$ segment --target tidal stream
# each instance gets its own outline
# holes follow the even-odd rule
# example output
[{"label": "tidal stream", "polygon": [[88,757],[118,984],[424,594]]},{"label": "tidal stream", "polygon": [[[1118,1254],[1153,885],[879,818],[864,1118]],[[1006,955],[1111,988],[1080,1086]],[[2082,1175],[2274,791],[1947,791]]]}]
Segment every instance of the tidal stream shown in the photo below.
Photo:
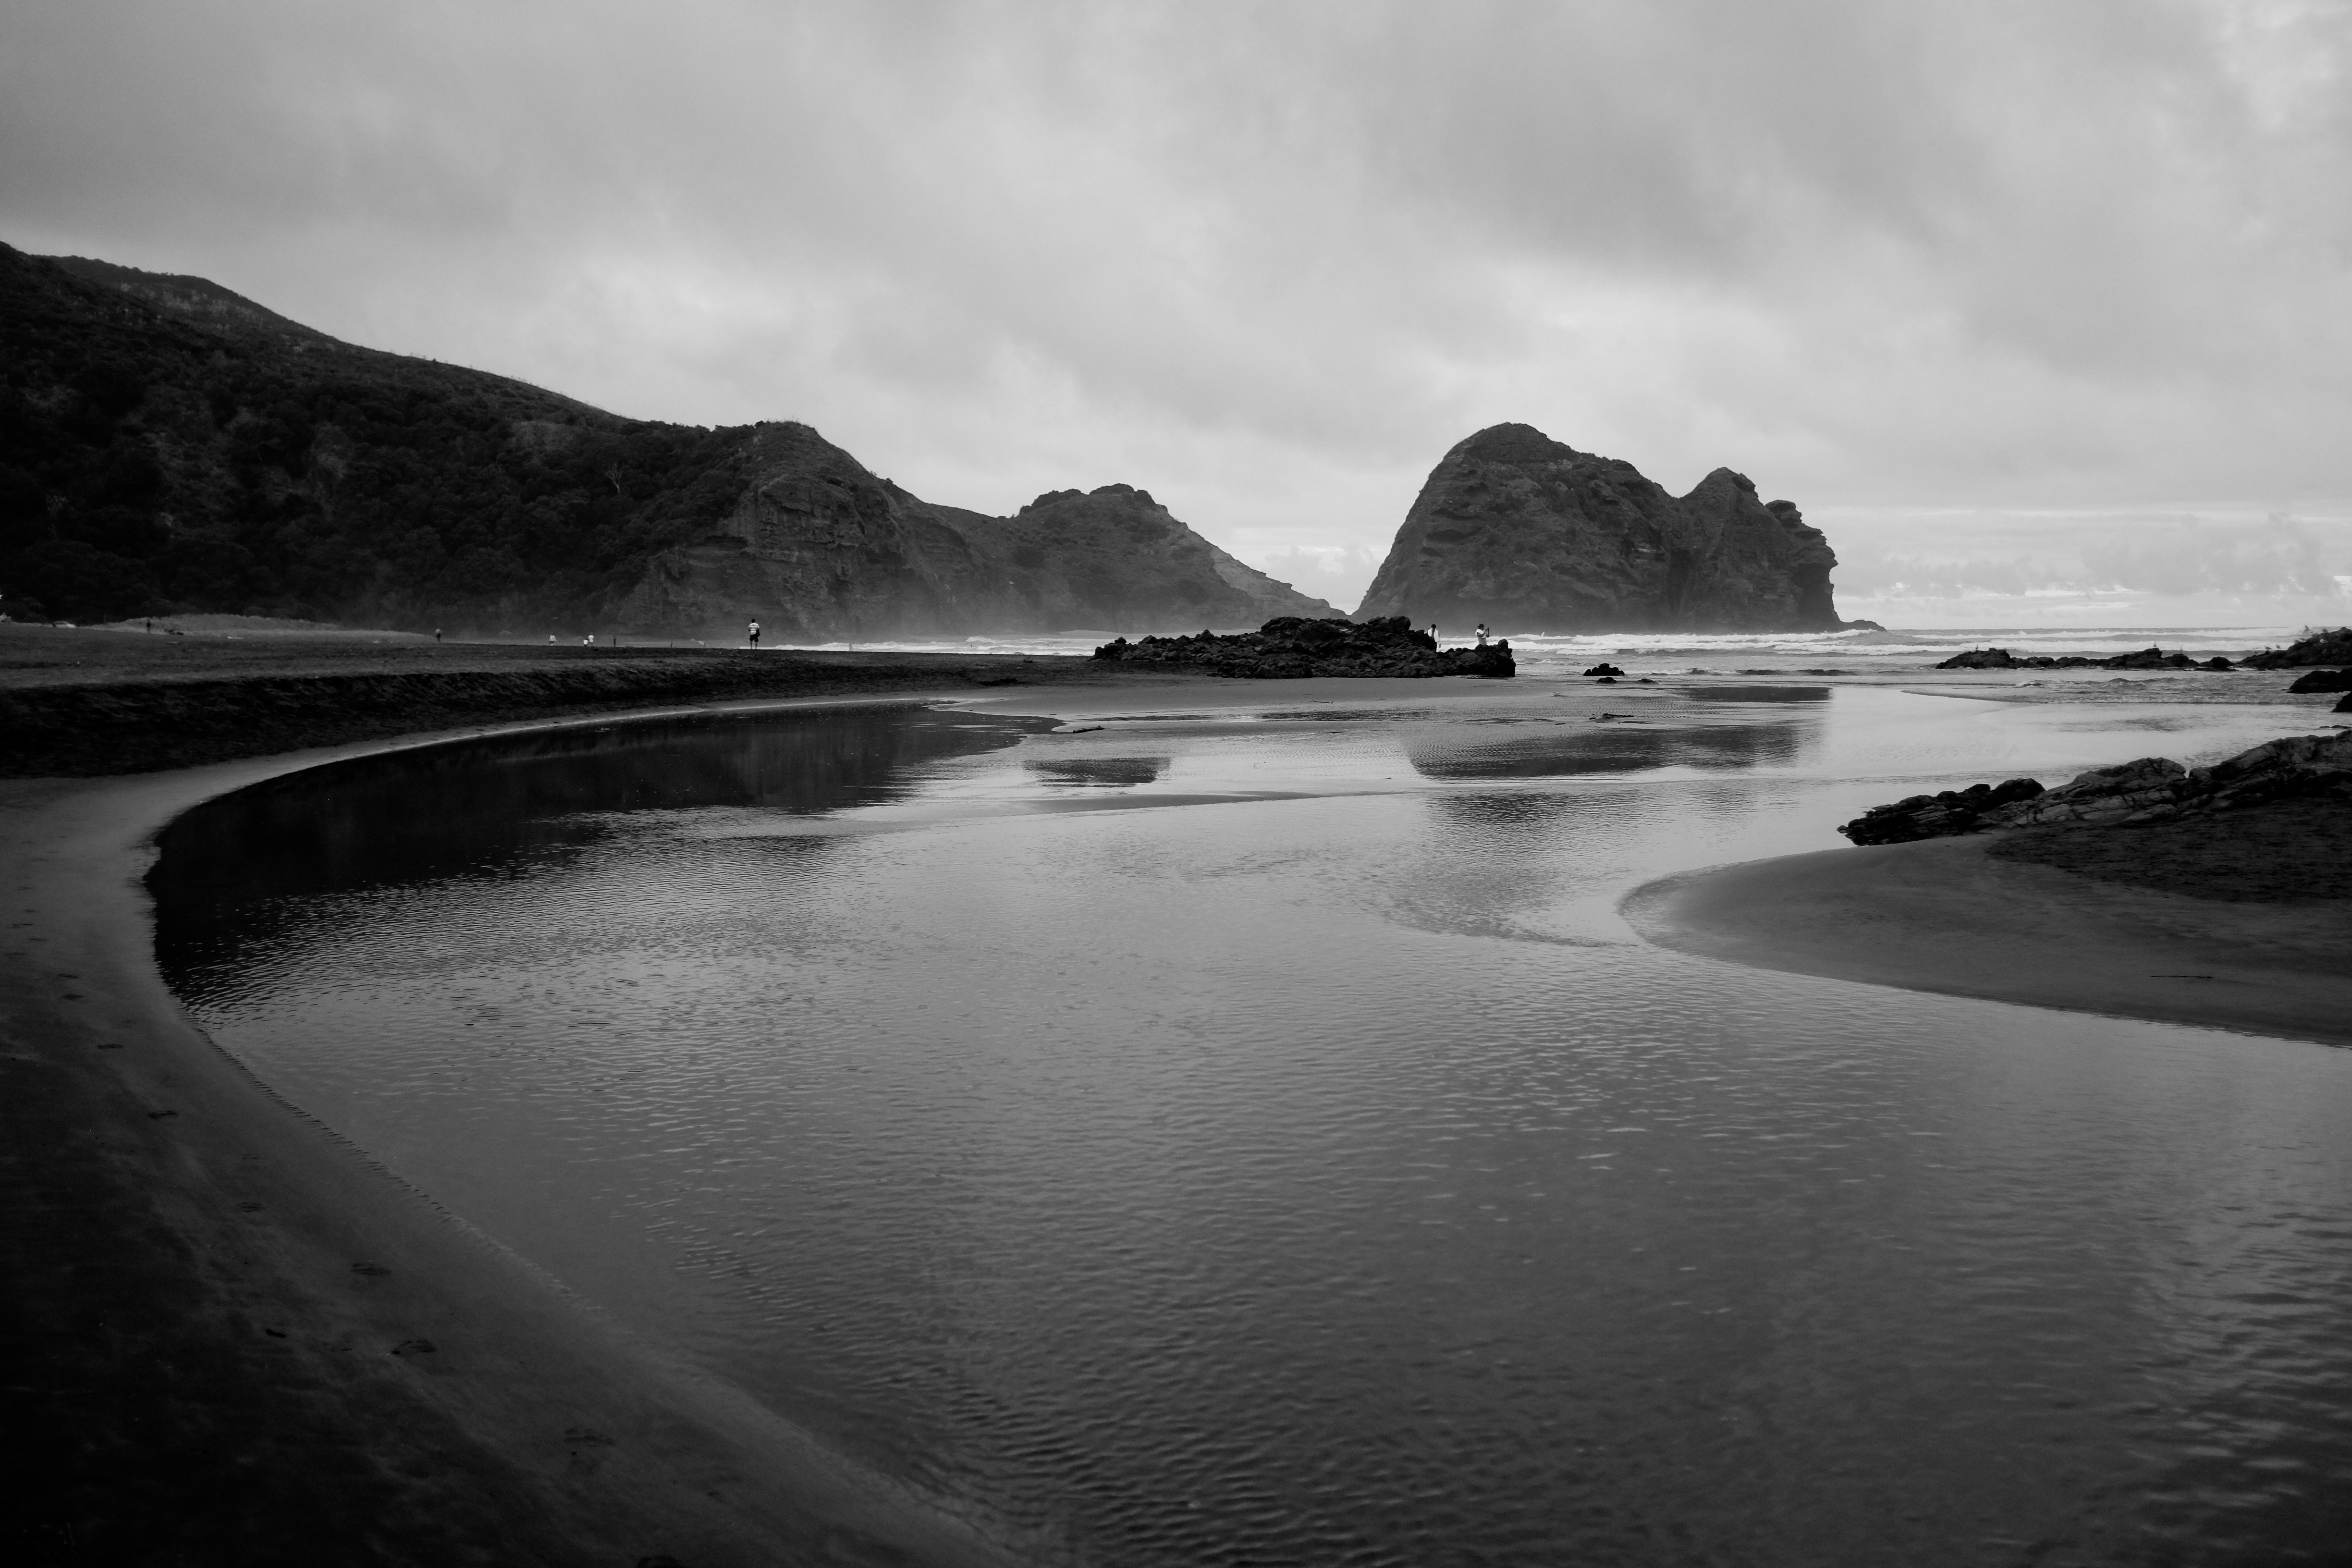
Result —
[{"label": "tidal stream", "polygon": [[2284,732],[2277,708],[1991,704],[1817,683],[1557,693],[1525,684],[1423,700],[1255,706],[1244,685],[1058,733],[1038,721],[906,710],[667,721],[445,746],[302,773],[205,805],[169,829],[153,881],[164,970],[204,1028],[284,1095],[614,1315],[1039,1563],[1061,1564],[2042,1564],[2341,1562],[2352,1520],[2352,1055],[2314,1045],[1911,994],[1732,967],[1647,947],[1613,913],[1625,891],[1675,870],[1837,845],[1833,825],[1901,794],[2149,754],[2211,758]]}]

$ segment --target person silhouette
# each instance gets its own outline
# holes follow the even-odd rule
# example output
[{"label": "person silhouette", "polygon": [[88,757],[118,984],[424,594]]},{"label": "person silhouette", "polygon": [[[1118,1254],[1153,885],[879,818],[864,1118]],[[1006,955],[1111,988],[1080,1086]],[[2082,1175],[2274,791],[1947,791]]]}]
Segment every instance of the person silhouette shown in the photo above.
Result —
[{"label": "person silhouette", "polygon": [[750,647],[756,648],[760,645],[761,628],[760,623],[756,618],[749,622],[748,639]]},{"label": "person silhouette", "polygon": [[1477,625],[1475,629],[1475,635],[1477,646],[1482,647],[1486,645],[1489,634],[1486,626],[1482,622]]}]

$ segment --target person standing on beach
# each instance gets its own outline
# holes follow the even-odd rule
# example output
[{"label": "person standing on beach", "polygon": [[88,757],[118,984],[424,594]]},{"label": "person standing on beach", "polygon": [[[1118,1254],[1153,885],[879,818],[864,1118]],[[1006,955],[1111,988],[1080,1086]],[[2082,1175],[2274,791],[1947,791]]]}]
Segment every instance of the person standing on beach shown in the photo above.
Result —
[{"label": "person standing on beach", "polygon": [[754,648],[759,647],[761,630],[760,623],[756,618],[750,621],[748,635],[749,646]]}]

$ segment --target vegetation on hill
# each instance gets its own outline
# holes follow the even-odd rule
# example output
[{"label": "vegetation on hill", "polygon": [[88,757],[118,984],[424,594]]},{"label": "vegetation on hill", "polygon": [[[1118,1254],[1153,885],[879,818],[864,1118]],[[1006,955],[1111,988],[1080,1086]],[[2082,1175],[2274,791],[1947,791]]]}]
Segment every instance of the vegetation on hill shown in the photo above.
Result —
[{"label": "vegetation on hill", "polygon": [[966,635],[973,632],[1255,624],[1268,615],[1329,609],[1221,552],[1130,486],[1052,493],[1010,520],[929,504],[878,478],[806,426],[786,422],[714,429],[624,419],[511,379],[345,344],[199,278],[153,274],[84,258],[36,258],[0,246],[0,614],[77,621],[212,611],[483,633],[594,630],[725,636],[761,619],[775,641]]},{"label": "vegetation on hill", "polygon": [[202,279],[163,277],[94,262],[43,260],[0,245],[0,613],[80,621],[194,610],[520,629],[595,611],[635,583],[648,556],[705,531],[736,504],[746,431],[625,420],[505,377],[348,345],[277,316]]}]

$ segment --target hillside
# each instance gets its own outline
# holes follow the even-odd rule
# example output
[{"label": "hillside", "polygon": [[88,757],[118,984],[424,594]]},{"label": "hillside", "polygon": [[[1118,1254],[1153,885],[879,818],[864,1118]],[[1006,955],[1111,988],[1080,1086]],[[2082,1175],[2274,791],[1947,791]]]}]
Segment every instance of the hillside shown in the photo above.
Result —
[{"label": "hillside", "polygon": [[1718,468],[1687,495],[1677,499],[1625,462],[1580,452],[1526,425],[1504,424],[1476,433],[1451,449],[1432,472],[1400,531],[1357,616],[1404,615],[1417,624],[1486,622],[1505,634],[1673,630],[1701,632],[1838,630],[1830,575],[1837,561],[1826,540],[1788,500],[1763,503],[1747,477]]},{"label": "hillside", "polygon": [[512,379],[340,342],[204,279],[0,248],[0,614],[82,621],[200,610],[533,636],[599,628],[682,636],[735,634],[759,616],[777,640],[1252,624],[1329,608],[1253,573],[1123,486],[1005,520],[931,505],[874,476],[812,429],[786,422],[712,429],[620,417]]}]

